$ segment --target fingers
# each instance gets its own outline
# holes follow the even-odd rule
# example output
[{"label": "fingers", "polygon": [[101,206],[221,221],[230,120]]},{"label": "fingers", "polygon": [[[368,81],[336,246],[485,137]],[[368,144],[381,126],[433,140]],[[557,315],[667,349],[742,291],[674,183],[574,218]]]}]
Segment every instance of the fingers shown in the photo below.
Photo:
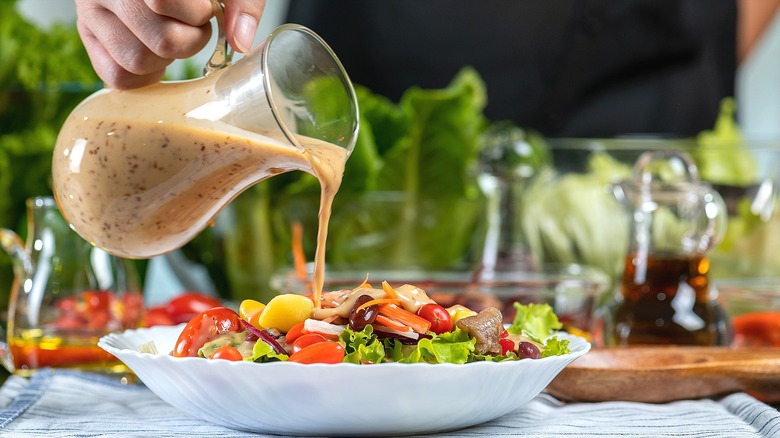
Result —
[{"label": "fingers", "polygon": [[210,0],[77,0],[78,29],[97,74],[112,88],[130,88],[158,81],[173,59],[190,57],[202,49],[208,41],[211,33],[210,18],[213,12]]},{"label": "fingers", "polygon": [[[106,8],[112,12],[130,32],[157,56],[163,58],[183,58],[191,56],[198,52],[207,42],[210,36],[210,25],[206,21],[199,26],[193,26],[173,18],[157,14],[147,6],[143,0],[102,0]],[[195,4],[199,3],[210,5],[207,0],[198,0]]]},{"label": "fingers", "polygon": [[213,7],[210,1],[173,0],[145,0],[147,7],[158,15],[165,16],[192,26],[199,27],[207,23],[213,15]]},{"label": "fingers", "polygon": [[[79,32],[96,71],[108,86],[116,88],[133,88],[159,81],[163,76],[166,68],[174,59],[190,57],[200,51],[209,40],[211,33],[210,20],[213,14],[213,4],[211,0],[76,0]],[[228,41],[237,52],[245,52],[251,49],[266,0],[225,0],[225,22]]]},{"label": "fingers", "polygon": [[252,46],[260,19],[265,5],[265,0],[225,0],[225,22],[228,41],[235,51],[244,53],[250,50]]},{"label": "fingers", "polygon": [[92,63],[93,67],[100,78],[105,82],[108,87],[119,89],[127,89],[136,88],[154,83],[160,81],[164,75],[165,71],[165,67],[145,74],[135,74],[131,73],[119,65],[101,43],[97,39],[93,33],[79,21],[77,24],[80,35]]}]

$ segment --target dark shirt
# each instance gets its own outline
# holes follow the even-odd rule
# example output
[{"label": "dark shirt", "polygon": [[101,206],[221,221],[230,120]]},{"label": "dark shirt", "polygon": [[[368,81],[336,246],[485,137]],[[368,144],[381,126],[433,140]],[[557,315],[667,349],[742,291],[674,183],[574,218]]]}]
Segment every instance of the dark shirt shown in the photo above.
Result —
[{"label": "dark shirt", "polygon": [[509,120],[552,136],[610,136],[636,134],[688,136],[713,127],[722,97],[733,96],[736,65],[736,3],[732,0],[318,0],[291,0],[288,21],[306,25],[323,37],[338,55],[352,80],[396,101],[408,87],[444,88],[464,65],[473,66],[484,79],[489,93],[485,116],[492,120]]}]

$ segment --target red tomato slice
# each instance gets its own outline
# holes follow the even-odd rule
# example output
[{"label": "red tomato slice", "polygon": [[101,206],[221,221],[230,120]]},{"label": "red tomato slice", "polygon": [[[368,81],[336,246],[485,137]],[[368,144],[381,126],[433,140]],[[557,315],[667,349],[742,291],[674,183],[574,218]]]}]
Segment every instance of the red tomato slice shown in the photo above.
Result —
[{"label": "red tomato slice", "polygon": [[244,330],[243,325],[238,314],[233,310],[223,307],[216,307],[205,311],[197,315],[185,326],[180,335],[171,354],[176,357],[197,357],[199,349],[206,343],[225,333],[238,333]]},{"label": "red tomato slice", "polygon": [[214,297],[195,292],[185,292],[173,298],[167,303],[166,308],[171,319],[176,324],[190,321],[195,316],[200,313],[212,308],[222,306],[220,300]]},{"label": "red tomato slice", "polygon": [[334,364],[343,362],[345,354],[344,348],[337,342],[321,342],[310,345],[291,355],[288,361],[304,364],[312,364],[317,363]]},{"label": "red tomato slice", "polygon": [[417,312],[419,316],[431,323],[430,331],[432,331],[437,334],[445,333],[451,331],[453,327],[452,319],[448,311],[440,305],[434,303],[430,303],[422,306]]},{"label": "red tomato slice", "polygon": [[315,333],[309,333],[298,337],[292,344],[292,355],[311,345],[322,342],[327,342],[327,339],[323,336],[319,334]]},{"label": "red tomato slice", "polygon": [[232,346],[228,345],[225,345],[215,350],[210,359],[220,359],[232,361],[239,361],[243,360],[243,357],[239,351],[239,350]]},{"label": "red tomato slice", "polygon": [[165,306],[155,306],[147,309],[144,314],[144,324],[146,327],[159,326],[169,326],[176,325],[170,317]]},{"label": "red tomato slice", "polygon": [[514,342],[510,340],[505,338],[502,338],[498,340],[501,347],[501,355],[505,355],[509,352],[514,351],[515,347],[515,343]]},{"label": "red tomato slice", "polygon": [[769,346],[780,347],[780,312],[768,312],[752,312],[737,316],[732,318],[732,323],[734,330],[734,346],[745,347],[752,347]]},{"label": "red tomato slice", "polygon": [[285,343],[292,344],[299,337],[305,334],[304,329],[305,320],[295,325],[286,333],[285,338]]}]

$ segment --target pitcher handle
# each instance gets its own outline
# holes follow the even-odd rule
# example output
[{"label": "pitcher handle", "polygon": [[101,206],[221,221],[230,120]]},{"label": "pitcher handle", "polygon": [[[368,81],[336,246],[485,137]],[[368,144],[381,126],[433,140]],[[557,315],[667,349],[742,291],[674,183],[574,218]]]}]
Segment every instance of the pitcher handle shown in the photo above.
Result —
[{"label": "pitcher handle", "polygon": [[695,196],[697,206],[701,206],[706,223],[702,221],[697,224],[695,231],[685,233],[682,237],[682,250],[687,253],[706,253],[721,241],[725,235],[727,215],[725,203],[718,191],[709,184],[700,180],[697,167],[691,156],[687,152],[676,150],[658,150],[644,152],[637,160],[633,168],[633,179],[621,182],[612,187],[614,196],[624,204],[628,198],[625,192],[629,190],[639,198],[637,202],[643,205],[654,205],[653,210],[657,209],[654,190],[684,190],[690,195]]},{"label": "pitcher handle", "polygon": [[9,229],[0,228],[0,245],[10,256],[13,262],[14,270],[18,276],[30,275],[34,270],[33,261],[26,249],[23,241],[15,232]]},{"label": "pitcher handle", "polygon": [[216,0],[212,0],[213,11],[217,24],[218,37],[215,49],[209,60],[204,68],[203,73],[205,77],[216,71],[220,70],[229,66],[232,61],[233,51],[228,43],[225,30],[224,15],[224,4]]},{"label": "pitcher handle", "polygon": [[708,251],[721,242],[725,235],[728,215],[725,202],[717,190],[708,185],[703,191],[705,215],[707,219],[707,226],[699,242],[698,250],[703,253]]}]

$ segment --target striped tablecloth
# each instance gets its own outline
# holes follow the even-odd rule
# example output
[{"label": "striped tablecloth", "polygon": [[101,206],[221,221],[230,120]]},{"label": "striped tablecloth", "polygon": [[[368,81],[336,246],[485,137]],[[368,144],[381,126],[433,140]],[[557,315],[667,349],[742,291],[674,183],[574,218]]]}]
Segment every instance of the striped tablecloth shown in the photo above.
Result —
[{"label": "striped tablecloth", "polygon": [[[142,385],[126,385],[102,376],[62,370],[42,370],[29,379],[11,376],[0,389],[0,437],[192,437],[215,436],[225,437],[270,436],[236,431],[202,421],[168,405]],[[662,404],[618,402],[564,404],[546,394],[542,394],[523,407],[494,421],[459,431],[426,436],[468,437],[780,437],[780,413],[776,409],[740,392],[716,400],[693,400]]]}]

